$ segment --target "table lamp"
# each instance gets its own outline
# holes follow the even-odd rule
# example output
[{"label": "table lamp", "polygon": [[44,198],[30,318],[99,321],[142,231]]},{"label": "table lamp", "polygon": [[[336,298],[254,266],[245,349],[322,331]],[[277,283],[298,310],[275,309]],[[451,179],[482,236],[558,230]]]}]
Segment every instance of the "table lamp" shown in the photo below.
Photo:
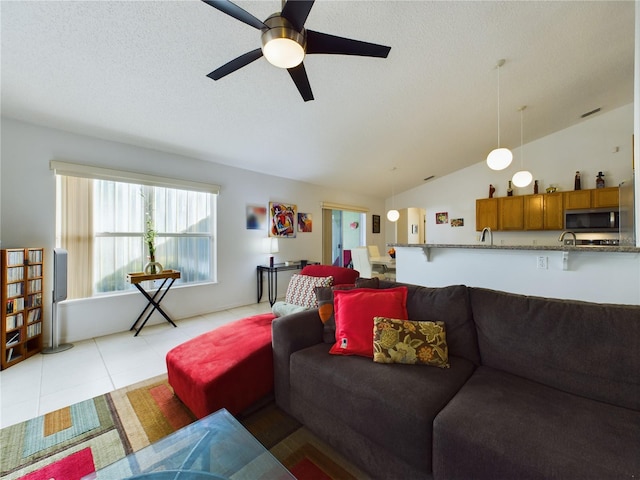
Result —
[{"label": "table lamp", "polygon": [[273,254],[279,252],[278,243],[278,239],[274,237],[270,237],[263,239],[263,249],[264,253],[269,253],[269,265],[271,269],[274,265],[274,258]]}]

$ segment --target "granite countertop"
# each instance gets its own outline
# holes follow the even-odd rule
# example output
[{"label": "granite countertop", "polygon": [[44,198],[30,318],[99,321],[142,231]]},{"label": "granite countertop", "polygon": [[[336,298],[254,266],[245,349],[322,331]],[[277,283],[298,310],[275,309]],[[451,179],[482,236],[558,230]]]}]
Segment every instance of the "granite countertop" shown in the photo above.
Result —
[{"label": "granite countertop", "polygon": [[628,246],[614,246],[610,245],[596,246],[546,245],[488,245],[480,243],[476,244],[437,244],[433,243],[421,244],[405,244],[396,243],[387,245],[391,247],[434,248],[482,249],[480,250],[518,250],[541,251],[564,251],[587,252],[603,252],[626,253],[640,253],[640,247]]}]

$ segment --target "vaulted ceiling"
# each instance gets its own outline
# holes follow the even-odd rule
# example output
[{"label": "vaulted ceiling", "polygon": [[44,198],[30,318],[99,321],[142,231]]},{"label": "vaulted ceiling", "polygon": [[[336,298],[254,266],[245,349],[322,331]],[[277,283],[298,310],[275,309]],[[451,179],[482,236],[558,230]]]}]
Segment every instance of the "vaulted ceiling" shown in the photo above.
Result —
[{"label": "vaulted ceiling", "polygon": [[[525,143],[582,121],[581,114],[601,107],[603,112],[633,102],[634,1],[352,1],[316,0],[306,23],[308,29],[392,46],[387,59],[329,55],[308,55],[304,62],[316,100],[304,103],[286,71],[273,67],[263,58],[216,82],[205,75],[232,59],[260,46],[260,32],[198,1],[1,1],[2,115],[35,123],[299,180],[384,197],[390,196],[393,181],[396,193],[419,185],[430,175],[441,176],[483,160],[497,142],[497,60],[507,59],[500,72],[501,145],[516,148],[520,143],[519,107],[526,104]],[[238,5],[262,20],[281,8],[280,0],[238,1]]]}]

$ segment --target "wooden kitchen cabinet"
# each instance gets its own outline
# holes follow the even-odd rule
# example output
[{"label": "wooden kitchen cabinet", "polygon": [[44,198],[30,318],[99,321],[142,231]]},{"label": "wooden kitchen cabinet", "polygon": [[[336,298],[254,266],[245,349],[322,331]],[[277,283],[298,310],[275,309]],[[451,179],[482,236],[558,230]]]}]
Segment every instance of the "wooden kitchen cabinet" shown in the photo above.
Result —
[{"label": "wooden kitchen cabinet", "polygon": [[487,226],[493,230],[498,230],[498,198],[476,199],[476,231],[480,231]]},{"label": "wooden kitchen cabinet", "polygon": [[544,230],[564,230],[564,198],[562,192],[554,192],[556,193],[544,194]]},{"label": "wooden kitchen cabinet", "polygon": [[592,190],[592,208],[596,208],[619,207],[619,187],[609,187],[607,188],[596,189]]},{"label": "wooden kitchen cabinet", "polygon": [[570,210],[596,208],[618,208],[619,200],[619,187],[614,187],[600,189],[592,189],[564,192],[558,192],[550,193],[476,200],[476,230],[480,231],[487,226],[494,230],[564,230],[564,210]]},{"label": "wooden kitchen cabinet", "polygon": [[591,208],[591,190],[578,190],[572,191],[564,192],[564,205],[566,210],[581,209],[586,209]]},{"label": "wooden kitchen cabinet", "polygon": [[524,230],[562,230],[564,226],[563,195],[559,192],[548,194],[537,194],[524,196]]},{"label": "wooden kitchen cabinet", "polygon": [[511,197],[503,197],[499,198],[498,206],[499,218],[498,227],[499,225],[499,230],[524,230],[524,196],[513,196]]},{"label": "wooden kitchen cabinet", "polygon": [[581,190],[577,191],[564,192],[564,206],[565,210],[585,209],[594,208],[606,208],[619,206],[619,187],[607,187],[609,188]]},{"label": "wooden kitchen cabinet", "polygon": [[544,195],[540,194],[535,194],[533,195],[528,195],[524,197],[524,230],[544,230]]}]

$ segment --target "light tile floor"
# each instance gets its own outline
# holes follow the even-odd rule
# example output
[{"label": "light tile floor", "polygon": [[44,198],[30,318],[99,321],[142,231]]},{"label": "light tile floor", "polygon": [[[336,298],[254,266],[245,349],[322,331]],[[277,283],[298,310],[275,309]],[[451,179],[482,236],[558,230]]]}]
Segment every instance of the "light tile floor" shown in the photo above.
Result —
[{"label": "light tile floor", "polygon": [[177,329],[166,322],[156,325],[145,326],[137,337],[128,331],[73,343],[74,347],[66,351],[53,354],[39,354],[0,372],[0,429],[8,426],[161,374],[166,373],[165,355],[170,349],[200,334],[237,319],[270,311],[269,303],[259,303],[176,321]]}]

